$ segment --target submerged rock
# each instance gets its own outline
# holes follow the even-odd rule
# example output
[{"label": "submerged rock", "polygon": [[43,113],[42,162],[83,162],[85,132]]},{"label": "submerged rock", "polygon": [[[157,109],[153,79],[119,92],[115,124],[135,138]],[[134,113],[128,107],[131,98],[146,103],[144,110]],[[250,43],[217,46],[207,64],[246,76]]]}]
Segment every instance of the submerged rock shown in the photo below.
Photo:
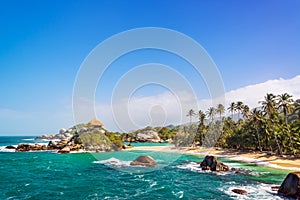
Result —
[{"label": "submerged rock", "polygon": [[122,149],[129,149],[134,147],[130,144],[126,145],[124,144],[122,147]]},{"label": "submerged rock", "polygon": [[246,190],[238,189],[232,189],[232,192],[239,194],[244,195],[248,194]]},{"label": "submerged rock", "polygon": [[286,196],[284,197],[289,197],[293,198],[300,199],[300,172],[291,172],[293,173],[289,173],[281,185],[278,191],[278,194],[281,195]]},{"label": "submerged rock", "polygon": [[130,165],[134,165],[147,166],[156,166],[157,164],[156,162],[152,157],[148,156],[139,156],[139,157],[135,159],[135,160],[130,163]]},{"label": "submerged rock", "polygon": [[215,156],[208,156],[210,155],[206,156],[202,162],[201,162],[200,166],[202,170],[220,171],[228,171],[229,169],[229,167],[223,163],[218,161],[217,162],[217,157]]}]

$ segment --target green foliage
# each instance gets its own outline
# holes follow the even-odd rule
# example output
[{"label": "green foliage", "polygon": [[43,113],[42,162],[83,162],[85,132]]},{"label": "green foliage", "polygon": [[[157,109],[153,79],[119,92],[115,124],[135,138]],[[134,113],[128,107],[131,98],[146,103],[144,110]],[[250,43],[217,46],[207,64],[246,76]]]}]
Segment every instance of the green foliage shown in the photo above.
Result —
[{"label": "green foliage", "polygon": [[85,146],[99,146],[104,145],[111,146],[112,144],[112,143],[108,137],[104,134],[95,129],[90,132],[86,132],[79,135],[81,136],[77,137],[80,138],[82,142]]},{"label": "green foliage", "polygon": [[76,139],[74,141],[75,144],[83,144],[83,143],[80,137],[76,137]]},{"label": "green foliage", "polygon": [[123,146],[123,138],[121,134],[117,132],[113,132],[105,131],[105,134],[111,142],[115,145],[120,148]]},{"label": "green foliage", "polygon": [[[216,108],[212,107],[209,108],[205,115],[203,111],[200,110],[198,116],[199,120],[197,130],[191,129],[196,133],[195,137],[195,141],[199,144],[204,146],[209,143],[213,144],[216,142],[215,133],[216,132],[220,133],[220,137],[217,142],[217,146],[225,148],[247,149],[250,150],[270,151],[280,154],[300,154],[300,100],[294,101],[287,93],[280,95],[266,94],[264,101],[259,102],[262,107],[251,110],[247,105],[240,101],[231,103],[227,110],[231,113],[231,117],[222,118],[225,109],[220,103]],[[237,121],[233,121],[232,118],[234,113],[237,113],[238,117]],[[219,120],[214,120],[214,114],[219,114]],[[205,125],[205,117],[210,119],[209,123]],[[184,133],[188,132],[187,130],[183,130]]]},{"label": "green foliage", "polygon": [[159,137],[164,140],[173,139],[174,137],[177,133],[176,129],[169,129],[165,127],[162,127],[158,132]]}]

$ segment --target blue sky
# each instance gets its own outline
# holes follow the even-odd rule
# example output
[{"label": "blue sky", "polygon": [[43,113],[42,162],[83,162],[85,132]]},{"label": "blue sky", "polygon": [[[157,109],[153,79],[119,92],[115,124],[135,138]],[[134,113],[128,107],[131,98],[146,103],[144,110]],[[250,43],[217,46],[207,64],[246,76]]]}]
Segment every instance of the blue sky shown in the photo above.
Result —
[{"label": "blue sky", "polygon": [[[73,85],[80,66],[85,58],[94,47],[104,40],[113,35],[126,30],[141,27],[162,27],[172,29],[183,33],[193,38],[205,48],[217,65],[222,76],[226,91],[234,90],[247,86],[279,78],[290,79],[300,74],[300,1],[292,0],[235,1],[231,0],[193,1],[72,1],[11,1],[5,0],[0,2],[0,123],[0,135],[16,134],[21,135],[31,135],[56,132],[59,128],[71,126],[73,121],[71,111]],[[197,82],[197,78],[187,64],[181,60],[165,52],[149,51],[142,51],[117,60],[103,80],[107,85],[97,92],[97,97],[101,103],[108,101],[105,94],[109,94],[115,82],[122,73],[138,64],[150,62],[162,62],[170,65],[190,79],[192,85],[203,88],[203,83]],[[161,92],[161,89],[150,87],[139,92],[143,95],[153,95]],[[110,78],[112,74],[116,79]]]}]

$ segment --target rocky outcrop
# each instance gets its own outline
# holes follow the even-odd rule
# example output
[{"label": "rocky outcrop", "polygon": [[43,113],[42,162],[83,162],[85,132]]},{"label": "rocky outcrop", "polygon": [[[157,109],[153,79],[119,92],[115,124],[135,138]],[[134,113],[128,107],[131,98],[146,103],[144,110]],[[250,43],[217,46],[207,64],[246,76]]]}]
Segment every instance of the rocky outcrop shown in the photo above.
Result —
[{"label": "rocky outcrop", "polygon": [[137,133],[135,139],[136,141],[141,142],[160,142],[161,140],[159,136],[158,137],[158,132],[151,130],[144,130],[142,131]]},{"label": "rocky outcrop", "polygon": [[152,157],[148,156],[139,156],[139,157],[135,159],[135,160],[130,163],[130,165],[134,165],[147,166],[156,166],[157,164],[156,162]]},{"label": "rocky outcrop", "polygon": [[293,198],[300,199],[300,172],[291,172],[293,173],[289,173],[281,185],[278,191],[278,194],[281,195],[286,196],[284,197],[289,197]]},{"label": "rocky outcrop", "polygon": [[[123,143],[122,136],[118,133],[109,132],[102,128],[103,124],[96,119],[94,119],[89,122],[85,124],[79,124],[72,127],[68,129],[61,128],[58,134],[48,134],[37,137],[36,140],[40,140],[45,139],[50,141],[47,146],[41,146],[26,144],[20,144],[16,151],[23,151],[54,150],[58,150],[59,153],[66,153],[83,149],[87,151],[114,151],[121,150]],[[57,143],[53,140],[60,140]]]},{"label": "rocky outcrop", "polygon": [[62,153],[62,154],[66,153],[70,153],[70,151],[71,151],[69,146],[65,146],[65,147],[59,150],[58,153]]},{"label": "rocky outcrop", "polygon": [[233,192],[237,194],[246,195],[248,194],[246,190],[238,189],[232,189],[232,193]]},{"label": "rocky outcrop", "polygon": [[47,149],[46,145],[34,144],[35,145],[25,144],[19,144],[16,149],[16,151],[22,152],[29,151],[36,151],[47,150]]},{"label": "rocky outcrop", "polygon": [[61,133],[55,134],[45,134],[35,138],[35,140],[54,140],[69,139],[73,136],[71,132],[65,131],[65,129],[61,129],[60,132]]},{"label": "rocky outcrop", "polygon": [[229,171],[229,167],[223,163],[219,161],[218,162],[216,156],[209,156],[209,155],[204,158],[204,159],[200,164],[201,169],[203,170],[220,171]]}]

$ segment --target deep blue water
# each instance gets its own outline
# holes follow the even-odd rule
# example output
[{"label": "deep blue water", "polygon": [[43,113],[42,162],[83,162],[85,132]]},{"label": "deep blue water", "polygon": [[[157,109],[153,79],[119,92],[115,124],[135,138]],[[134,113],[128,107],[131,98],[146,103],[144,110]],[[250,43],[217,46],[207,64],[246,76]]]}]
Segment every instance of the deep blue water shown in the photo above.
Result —
[{"label": "deep blue water", "polygon": [[[62,154],[58,154],[51,152],[0,152],[0,199],[242,199],[281,199],[270,190],[271,185],[276,185],[281,183],[288,171],[250,165],[243,163],[220,159],[231,167],[242,168],[245,172],[241,174],[229,173],[220,173],[204,172],[200,170],[197,162],[201,161],[203,157],[188,155],[182,155],[173,153],[137,151],[121,152]],[[151,155],[158,163],[158,167],[133,167],[128,164],[139,155]],[[24,137],[0,137],[0,144],[3,145],[17,144],[19,141],[24,142]],[[239,188],[246,189],[250,194],[246,196],[236,195],[230,191],[234,188]]]}]

